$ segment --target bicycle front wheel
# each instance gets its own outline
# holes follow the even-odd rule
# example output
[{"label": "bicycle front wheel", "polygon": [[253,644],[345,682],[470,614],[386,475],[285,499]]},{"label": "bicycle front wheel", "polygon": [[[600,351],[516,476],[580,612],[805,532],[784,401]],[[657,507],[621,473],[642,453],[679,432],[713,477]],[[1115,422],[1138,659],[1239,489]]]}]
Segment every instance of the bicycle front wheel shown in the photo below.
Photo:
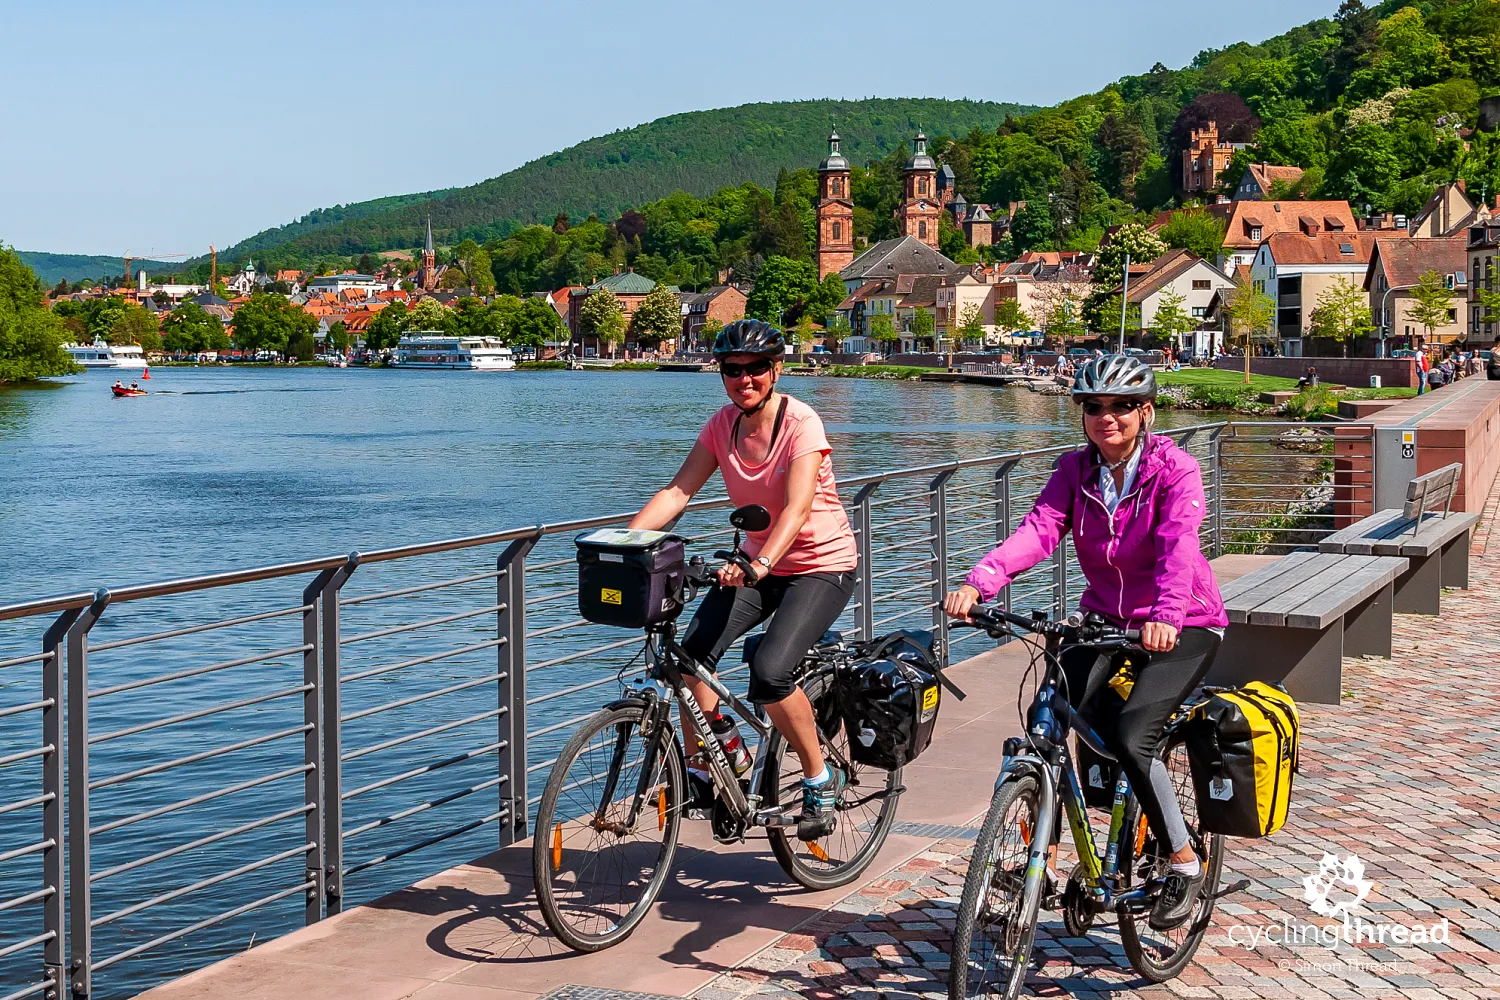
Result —
[{"label": "bicycle front wheel", "polygon": [[[1177,976],[1190,962],[1209,925],[1224,861],[1224,839],[1220,834],[1203,833],[1199,827],[1195,796],[1185,741],[1179,733],[1167,740],[1162,752],[1193,845],[1205,865],[1205,878],[1199,899],[1188,919],[1177,927],[1158,932],[1148,924],[1149,911],[1121,910],[1119,922],[1122,946],[1133,968],[1144,978],[1159,983]],[[1170,863],[1170,846],[1160,844],[1149,830],[1137,798],[1132,792],[1125,809],[1123,831],[1120,853],[1121,890],[1166,876]]]},{"label": "bicycle front wheel", "polygon": [[576,950],[593,953],[626,939],[650,908],[670,873],[678,837],[685,787],[685,764],[669,727],[647,737],[641,728],[646,719],[644,705],[629,705],[603,710],[587,720],[563,748],[553,768],[540,803],[533,843],[533,874],[543,920],[558,938]]},{"label": "bicycle front wheel", "polygon": [[1044,871],[1029,872],[1029,858],[1033,837],[1048,835],[1039,829],[1040,786],[1035,776],[1025,775],[1003,782],[995,792],[977,838],[969,864],[955,926],[949,969],[949,1000],[967,1000],[974,997],[1016,998],[1022,993],[1029,964],[1044,886]]},{"label": "bicycle front wheel", "polygon": [[[836,806],[836,822],[832,832],[814,842],[799,841],[793,828],[775,827],[767,831],[773,854],[789,876],[804,887],[817,890],[847,886],[871,864],[884,843],[895,817],[903,771],[886,771],[852,763],[846,733],[832,701],[835,697],[831,672],[812,675],[803,685],[825,738],[849,763],[845,786]],[[762,786],[763,805],[772,808],[800,801],[802,772],[799,760],[779,731],[773,731]],[[841,767],[831,756],[826,762],[829,768]]]}]

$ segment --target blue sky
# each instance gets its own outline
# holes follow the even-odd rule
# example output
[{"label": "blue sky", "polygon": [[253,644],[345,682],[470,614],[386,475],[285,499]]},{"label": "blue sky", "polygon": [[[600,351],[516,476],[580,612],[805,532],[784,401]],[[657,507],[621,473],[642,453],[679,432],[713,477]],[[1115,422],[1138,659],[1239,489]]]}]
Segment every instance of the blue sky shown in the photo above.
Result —
[{"label": "blue sky", "polygon": [[985,4],[870,1],[838,5],[777,0],[732,5],[659,0],[536,3],[376,2],[257,3],[55,2],[0,1],[0,80],[5,98],[0,104],[0,242],[22,249],[80,253],[202,253],[332,204],[477,182],[584,139],[684,111],[779,99],[926,96],[1051,104],[1160,63],[1183,66],[1200,50],[1243,39],[1257,41],[1335,9],[1337,0],[1264,0],[1251,6],[1217,0],[1011,0]]}]

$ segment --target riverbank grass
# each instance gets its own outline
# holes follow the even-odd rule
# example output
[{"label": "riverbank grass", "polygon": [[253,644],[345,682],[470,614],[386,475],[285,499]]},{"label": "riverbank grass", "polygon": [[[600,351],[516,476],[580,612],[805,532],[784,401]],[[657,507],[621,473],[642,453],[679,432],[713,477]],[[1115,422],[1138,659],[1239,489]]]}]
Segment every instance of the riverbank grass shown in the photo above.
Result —
[{"label": "riverbank grass", "polygon": [[1231,371],[1203,368],[1189,368],[1176,371],[1157,371],[1157,383],[1168,386],[1177,385],[1190,387],[1207,386],[1252,391],[1256,393],[1296,390],[1296,379],[1252,374],[1247,388],[1242,371]]}]

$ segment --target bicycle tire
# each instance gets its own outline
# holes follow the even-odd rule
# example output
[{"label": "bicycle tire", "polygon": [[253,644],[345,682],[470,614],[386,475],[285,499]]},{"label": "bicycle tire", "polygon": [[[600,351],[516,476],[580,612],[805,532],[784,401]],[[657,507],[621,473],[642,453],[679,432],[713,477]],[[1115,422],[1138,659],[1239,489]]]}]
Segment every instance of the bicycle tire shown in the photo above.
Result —
[{"label": "bicycle tire", "polygon": [[[786,873],[803,887],[817,891],[848,885],[869,867],[887,838],[896,813],[903,770],[884,771],[852,763],[853,782],[847,783],[840,797],[837,825],[831,834],[811,843],[798,840],[794,828],[774,827],[767,829],[773,855]],[[801,769],[794,753],[790,754],[791,774],[782,773],[789,756],[789,745],[779,731],[772,732],[762,784],[762,806],[772,809],[799,792]],[[847,739],[837,712],[828,710],[823,700],[835,698],[832,673],[813,674],[804,684],[804,690],[813,704],[815,719],[831,719],[833,732],[822,733],[848,759]],[[883,797],[861,802],[873,793]],[[863,838],[848,835],[866,833]]]},{"label": "bicycle tire", "polygon": [[[547,925],[560,940],[577,951],[596,953],[627,938],[654,903],[670,873],[678,838],[686,783],[684,759],[670,729],[663,734],[664,748],[651,763],[642,756],[639,765],[651,764],[654,773],[636,826],[660,834],[660,845],[645,845],[644,850],[617,850],[597,869],[606,877],[618,877],[621,884],[596,887],[584,881],[599,859],[602,847],[614,847],[603,838],[619,835],[576,821],[598,807],[584,796],[569,796],[560,813],[559,800],[569,791],[603,785],[599,767],[591,761],[570,781],[569,776],[582,755],[603,735],[605,750],[624,733],[627,757],[610,803],[626,806],[636,795],[638,772],[631,770],[630,750],[635,746],[646,752],[639,740],[645,705],[628,705],[600,710],[580,727],[560,752],[540,801],[533,842],[533,874],[540,910]],[[570,877],[565,876],[561,860],[568,859]],[[586,929],[603,924],[603,930]]]},{"label": "bicycle tire", "polygon": [[[1196,801],[1188,768],[1185,739],[1181,734],[1173,734],[1164,741],[1160,753],[1167,764],[1193,842],[1205,866],[1205,881],[1191,917],[1179,926],[1162,932],[1149,927],[1149,909],[1135,914],[1122,907],[1118,913],[1122,946],[1135,972],[1153,983],[1161,983],[1178,976],[1191,960],[1209,927],[1224,860],[1224,838],[1218,834],[1203,835],[1197,828]],[[1156,845],[1154,836],[1147,831],[1143,843],[1139,835],[1122,836],[1119,857],[1122,892],[1165,870],[1167,854]],[[1122,828],[1126,831],[1140,831],[1143,818],[1138,797],[1132,792],[1126,804]]]},{"label": "bicycle tire", "polygon": [[[978,996],[995,996],[1010,1000],[1021,995],[1029,966],[1043,893],[1044,872],[1030,873],[1028,862],[1032,839],[1040,833],[1037,819],[1040,808],[1040,786],[1035,776],[1025,774],[1002,782],[995,791],[977,837],[965,881],[954,929],[949,970],[949,1000],[966,1000]],[[1002,863],[1012,872],[1017,861],[1026,873],[1022,878],[1015,917],[1004,932],[1005,940],[999,943],[1009,954],[1011,967],[1004,976],[1004,993],[992,993],[985,988],[990,966],[987,960],[976,970],[973,958],[976,932],[992,942],[988,929],[993,923],[982,909],[989,901],[997,850],[1004,850],[1008,840],[1004,835],[1012,805],[1024,797],[1030,797],[1030,835],[1018,821],[1015,856]]]}]

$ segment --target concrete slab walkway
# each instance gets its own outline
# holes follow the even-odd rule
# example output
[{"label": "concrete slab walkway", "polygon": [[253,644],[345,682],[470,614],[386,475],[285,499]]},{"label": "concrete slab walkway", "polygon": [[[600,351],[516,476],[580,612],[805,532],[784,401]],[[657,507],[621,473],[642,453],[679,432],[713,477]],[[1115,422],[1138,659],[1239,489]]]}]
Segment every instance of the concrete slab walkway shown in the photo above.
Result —
[{"label": "concrete slab walkway", "polygon": [[[1049,919],[1038,939],[1044,960],[1032,987],[1040,996],[1100,998],[1130,994],[1211,998],[1296,997],[1500,998],[1500,836],[1495,821],[1499,791],[1500,631],[1492,589],[1500,583],[1500,553],[1485,553],[1495,497],[1474,544],[1473,590],[1446,595],[1443,619],[1397,616],[1394,661],[1346,660],[1344,704],[1305,708],[1302,765],[1287,827],[1269,840],[1233,842],[1224,881],[1250,877],[1252,889],[1220,902],[1210,940],[1179,979],[1156,987],[1138,979],[1124,962],[1115,928],[1103,922],[1084,940],[1065,939],[1059,919]],[[760,841],[726,849],[710,842],[704,829],[688,829],[677,859],[678,874],[632,939],[609,951],[585,957],[564,951],[546,934],[532,903],[527,849],[504,850],[146,993],[153,1000],[248,1000],[315,997],[521,1000],[548,994],[562,1000],[594,1000],[645,993],[727,1000],[748,996],[898,998],[945,995],[948,938],[970,844],[963,835],[987,805],[1003,738],[1017,730],[1017,693],[1026,661],[1015,643],[960,664],[954,675],[972,697],[946,702],[935,744],[910,771],[898,821],[956,826],[938,836],[893,835],[864,884],[851,891],[808,893],[791,885]],[[1317,873],[1324,853],[1361,858],[1372,886],[1355,911],[1371,922],[1449,924],[1446,944],[1282,947],[1265,942],[1264,929],[1286,923],[1326,923],[1305,902],[1302,878]],[[1225,578],[1252,567],[1251,558],[1218,565]],[[1255,947],[1241,943],[1259,928]]]}]

